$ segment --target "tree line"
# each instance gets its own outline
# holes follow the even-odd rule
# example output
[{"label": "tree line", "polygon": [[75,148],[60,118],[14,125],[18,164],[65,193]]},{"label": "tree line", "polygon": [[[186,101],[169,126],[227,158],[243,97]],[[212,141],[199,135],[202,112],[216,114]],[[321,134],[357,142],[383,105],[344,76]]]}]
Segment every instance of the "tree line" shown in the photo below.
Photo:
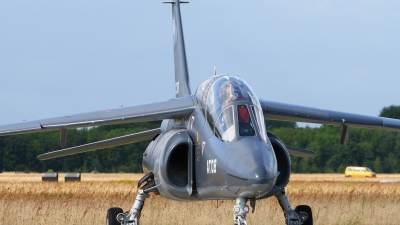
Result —
[{"label": "tree line", "polygon": [[[291,156],[292,166],[292,171],[302,173],[343,173],[346,166],[352,165],[357,166],[366,166],[379,173],[400,173],[400,132],[381,131],[369,129],[350,128],[346,142],[343,146],[339,144],[340,127],[324,125],[318,128],[304,127],[306,128],[297,127],[295,122],[266,121],[267,129],[278,137],[286,144],[315,151],[318,155],[316,157],[306,158]],[[102,172],[142,172],[142,155],[150,141],[147,141],[126,145],[54,159],[43,161],[37,160],[37,156],[46,152],[60,149],[59,144],[59,132],[44,132],[21,135],[0,137],[0,170],[5,171],[43,172],[50,170],[61,172],[89,172],[95,170]],[[161,121],[107,126],[68,130],[67,146],[71,147],[160,127]],[[400,106],[390,106],[382,109],[380,116],[400,119]]]}]

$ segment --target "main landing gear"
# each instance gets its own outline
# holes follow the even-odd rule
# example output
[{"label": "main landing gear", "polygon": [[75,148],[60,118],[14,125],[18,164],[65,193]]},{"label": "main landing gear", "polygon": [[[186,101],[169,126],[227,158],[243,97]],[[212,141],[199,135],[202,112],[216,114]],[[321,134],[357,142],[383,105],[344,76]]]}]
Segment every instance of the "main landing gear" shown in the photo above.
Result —
[{"label": "main landing gear", "polygon": [[149,197],[149,192],[154,192],[155,194],[159,194],[154,181],[154,177],[153,173],[149,173],[139,180],[138,185],[138,192],[134,203],[130,211],[123,213],[122,208],[110,208],[107,213],[107,217],[106,220],[108,225],[139,225],[140,214],[144,204],[145,199]]},{"label": "main landing gear", "polygon": [[276,196],[281,207],[283,211],[284,212],[286,225],[313,225],[313,221],[311,208],[309,206],[305,205],[300,205],[295,208],[295,210],[292,209],[290,205],[289,201],[285,193],[285,189],[283,187],[279,193],[274,196]]}]

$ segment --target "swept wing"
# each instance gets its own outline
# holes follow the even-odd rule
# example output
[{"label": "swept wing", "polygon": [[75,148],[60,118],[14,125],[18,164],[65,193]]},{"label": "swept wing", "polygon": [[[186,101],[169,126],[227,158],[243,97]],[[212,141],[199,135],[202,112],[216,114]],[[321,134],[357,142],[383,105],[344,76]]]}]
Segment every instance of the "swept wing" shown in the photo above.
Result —
[{"label": "swept wing", "polygon": [[369,128],[393,131],[400,131],[400,120],[380,117],[368,116],[356,114],[321,109],[296,105],[264,100],[260,100],[260,102],[265,118],[271,120],[277,120],[297,122],[302,122],[323,124],[330,125],[338,125],[344,127],[350,127]]},{"label": "swept wing", "polygon": [[69,128],[76,128],[93,126],[117,124],[150,121],[154,121],[166,119],[179,119],[188,116],[194,109],[196,105],[195,97],[189,96],[188,97],[153,103],[121,108],[79,114],[40,120],[0,126],[0,136],[20,134],[45,131],[60,130],[62,131]]}]

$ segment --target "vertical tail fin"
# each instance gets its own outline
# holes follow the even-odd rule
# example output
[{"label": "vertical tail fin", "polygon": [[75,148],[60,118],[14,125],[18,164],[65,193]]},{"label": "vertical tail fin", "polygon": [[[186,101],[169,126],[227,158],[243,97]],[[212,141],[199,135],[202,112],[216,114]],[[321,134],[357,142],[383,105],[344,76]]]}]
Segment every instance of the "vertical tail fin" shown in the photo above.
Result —
[{"label": "vertical tail fin", "polygon": [[172,3],[172,12],[173,32],[174,54],[175,79],[175,84],[176,98],[185,97],[191,95],[189,75],[187,62],[185,48],[184,38],[182,24],[180,9],[180,4],[189,2],[182,2],[179,0],[172,1],[164,2],[164,3]]}]

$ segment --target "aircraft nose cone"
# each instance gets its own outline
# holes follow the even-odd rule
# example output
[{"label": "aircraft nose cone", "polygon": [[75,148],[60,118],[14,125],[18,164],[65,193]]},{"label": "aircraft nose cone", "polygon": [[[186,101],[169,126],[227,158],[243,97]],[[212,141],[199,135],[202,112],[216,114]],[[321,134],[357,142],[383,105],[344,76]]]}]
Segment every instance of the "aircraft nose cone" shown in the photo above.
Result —
[{"label": "aircraft nose cone", "polygon": [[254,164],[253,166],[249,168],[249,174],[253,174],[254,178],[248,180],[248,182],[251,186],[246,194],[251,196],[255,195],[255,197],[260,197],[265,194],[269,192],[273,187],[275,185],[276,179],[279,173],[275,170],[267,168],[269,167],[261,164]]},{"label": "aircraft nose cone", "polygon": [[247,177],[254,182],[257,183],[257,182],[261,182],[266,179],[274,178],[273,170],[272,168],[268,168],[268,165],[264,165],[263,163],[257,163],[259,162],[255,163],[246,168],[246,174],[250,175]]},{"label": "aircraft nose cone", "polygon": [[243,139],[230,145],[229,153],[225,159],[225,165],[228,165],[227,173],[231,178],[229,179],[232,184],[237,184],[238,189],[230,188],[233,190],[237,191],[237,196],[245,197],[249,198],[262,196],[269,192],[275,184],[276,178],[278,174],[277,167],[276,158],[271,146],[267,143],[258,140],[254,138],[250,138],[246,139]]}]

